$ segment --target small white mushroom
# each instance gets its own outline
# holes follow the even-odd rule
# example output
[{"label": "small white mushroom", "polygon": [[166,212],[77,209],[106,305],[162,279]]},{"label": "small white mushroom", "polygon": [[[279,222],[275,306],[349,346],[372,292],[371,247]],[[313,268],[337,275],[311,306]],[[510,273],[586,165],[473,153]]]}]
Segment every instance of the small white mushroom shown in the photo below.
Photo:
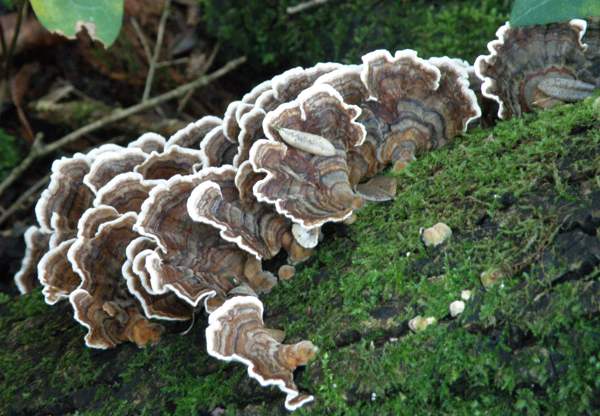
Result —
[{"label": "small white mushroom", "polygon": [[471,298],[472,294],[471,290],[462,290],[461,293],[461,299],[465,301],[467,301]]},{"label": "small white mushroom", "polygon": [[428,326],[433,324],[437,322],[436,318],[434,317],[423,317],[419,315],[409,321],[408,325],[411,330],[416,333],[416,332],[420,332],[426,329]]},{"label": "small white mushroom", "polygon": [[456,317],[461,314],[464,310],[465,309],[465,305],[464,301],[460,300],[455,300],[457,301],[454,301],[449,305],[449,309],[451,317]]},{"label": "small white mushroom", "polygon": [[276,128],[277,131],[285,143],[300,150],[319,156],[333,156],[336,154],[336,150],[332,143],[323,137],[315,134],[300,131],[286,128]]},{"label": "small white mushroom", "polygon": [[423,229],[420,230],[420,236],[422,241],[426,247],[435,247],[442,244],[450,238],[452,234],[452,231],[449,226],[445,224],[440,222],[429,228]]},{"label": "small white mushroom", "polygon": [[319,241],[320,227],[316,228],[308,229],[300,225],[301,224],[294,223],[292,227],[292,233],[297,242],[304,248],[312,248],[316,247]]}]

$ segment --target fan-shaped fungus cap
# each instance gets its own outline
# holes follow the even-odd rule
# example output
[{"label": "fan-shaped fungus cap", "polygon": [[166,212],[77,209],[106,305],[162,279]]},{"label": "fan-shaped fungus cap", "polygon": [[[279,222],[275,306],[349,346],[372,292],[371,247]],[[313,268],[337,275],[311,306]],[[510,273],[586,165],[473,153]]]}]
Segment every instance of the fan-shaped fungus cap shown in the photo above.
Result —
[{"label": "fan-shaped fungus cap", "polygon": [[263,321],[263,305],[257,298],[250,296],[238,296],[228,300],[209,316],[209,325],[206,330],[207,350],[210,355],[224,361],[238,361],[248,366],[249,377],[256,379],[263,386],[275,385],[286,394],[285,407],[289,410],[294,410],[313,400],[313,396],[300,393],[293,379],[293,372],[298,366],[305,365],[313,358],[318,349],[309,341],[302,341],[293,345],[281,344],[281,336],[266,328]]},{"label": "fan-shaped fungus cap", "polygon": [[[350,149],[348,155],[348,163],[350,170],[350,181],[354,186],[360,182],[365,178],[375,176],[383,167],[377,158],[377,142],[376,137],[381,136],[378,129],[379,125],[374,119],[374,116],[369,108],[365,104],[369,97],[369,93],[366,86],[362,81],[361,76],[363,69],[363,65],[348,65],[342,67],[322,76],[316,80],[315,84],[326,84],[332,86],[335,90],[339,92],[345,102],[349,104],[358,105],[362,111],[357,121],[365,126],[367,134],[364,143],[359,146]],[[374,128],[376,132],[375,136],[371,132]]]},{"label": "fan-shaped fungus cap", "polygon": [[96,157],[87,173],[83,179],[83,183],[87,185],[92,191],[96,192],[116,176],[122,173],[131,172],[138,165],[142,163],[147,159],[149,155],[137,147],[130,148],[121,148],[117,150],[109,152],[105,152]]},{"label": "fan-shaped fungus cap", "polygon": [[[124,341],[130,341],[142,346],[158,341],[162,330],[161,326],[150,323],[142,314],[139,306],[135,299],[127,290],[126,283],[121,274],[122,266],[126,259],[126,247],[138,235],[132,230],[136,220],[136,213],[127,213],[107,222],[102,222],[110,208],[106,207],[90,208],[81,221],[79,236],[67,252],[68,260],[81,279],[81,285],[70,294],[69,298],[75,312],[75,319],[89,329],[85,339],[87,346],[97,348],[111,348]],[[100,219],[95,217],[98,211]],[[93,230],[97,225],[97,230]]]},{"label": "fan-shaped fungus cap", "polygon": [[254,87],[251,91],[247,93],[242,97],[241,102],[247,104],[255,104],[259,96],[266,91],[271,90],[272,86],[272,80],[266,80],[259,84]]},{"label": "fan-shaped fungus cap", "polygon": [[244,162],[248,160],[251,147],[256,141],[266,138],[262,126],[263,121],[267,113],[261,108],[256,107],[243,115],[240,121],[240,132],[238,138],[238,146],[237,153],[233,160],[233,165],[237,167],[241,166]]},{"label": "fan-shaped fungus cap", "polygon": [[223,126],[217,126],[205,136],[201,143],[201,149],[202,167],[217,167],[225,165],[229,165],[233,163],[234,158],[237,153],[237,144],[227,139],[223,130]]},{"label": "fan-shaped fungus cap", "polygon": [[[205,181],[195,188],[187,202],[188,212],[193,220],[211,225],[220,230],[220,235],[224,240],[232,242],[258,259],[274,257],[281,249],[284,236],[290,232],[290,224],[284,217],[274,212],[270,206],[264,204],[260,204],[256,201],[252,204],[244,204],[234,181],[236,169],[232,167],[223,167],[220,181]],[[241,173],[247,173],[246,169]],[[241,179],[240,184],[244,185]]]},{"label": "fan-shaped fungus cap", "polygon": [[262,127],[270,140],[259,140],[253,146],[250,153],[250,161],[255,171],[267,173],[267,177],[259,181],[254,187],[254,192],[258,200],[274,204],[278,212],[285,215],[306,228],[315,228],[329,221],[341,221],[352,214],[352,210],[362,206],[362,199],[354,193],[348,179],[347,153],[350,148],[361,144],[365,136],[365,129],[355,121],[360,112],[359,108],[345,104],[339,94],[331,86],[319,85],[303,91],[295,101],[282,105],[265,117]]},{"label": "fan-shaped fungus cap", "polygon": [[341,64],[328,62],[329,63],[319,63],[312,67],[307,68],[297,67],[286,71],[281,74],[274,77],[272,81],[272,88],[274,92],[274,96],[279,102],[284,103],[296,99],[301,92],[313,85],[318,78],[341,67]]},{"label": "fan-shaped fungus cap", "polygon": [[21,294],[25,294],[31,292],[37,284],[36,273],[37,264],[48,250],[50,238],[50,234],[35,226],[30,226],[25,232],[24,236],[26,247],[25,254],[19,271],[15,274],[14,279],[16,286]]},{"label": "fan-shaped fungus cap", "polygon": [[141,174],[133,172],[127,172],[116,176],[96,192],[96,197],[93,202],[93,206],[107,205],[116,209],[119,213],[134,212],[139,212],[142,204],[148,196],[150,191],[155,185],[152,181],[146,181]]},{"label": "fan-shaped fungus cap", "polygon": [[100,206],[92,209],[88,209],[81,217],[78,222],[77,233],[77,238],[94,238],[100,227],[104,223],[110,222],[119,218],[120,215],[115,208],[108,206]]},{"label": "fan-shaped fungus cap", "polygon": [[137,148],[141,149],[145,153],[149,154],[153,152],[161,152],[164,150],[166,143],[166,139],[162,136],[156,133],[150,132],[145,133],[137,139],[129,143],[127,147],[130,148]]},{"label": "fan-shaped fungus cap", "polygon": [[265,177],[265,175],[254,171],[250,162],[245,160],[236,170],[235,181],[235,185],[238,192],[241,205],[246,209],[250,210],[254,209],[257,203],[257,199],[253,193],[253,187],[257,182]]},{"label": "fan-shaped fungus cap", "polygon": [[562,23],[512,28],[508,22],[497,30],[497,39],[488,43],[489,55],[479,56],[474,64],[478,77],[483,80],[482,93],[485,97],[496,100],[499,104],[498,116],[503,119],[513,116],[518,116],[535,108],[545,108],[562,101],[571,101],[589,96],[594,86],[577,82],[577,75],[585,66],[585,47],[581,41],[587,27],[584,20],[573,20],[567,23]]},{"label": "fan-shaped fungus cap", "polygon": [[480,110],[474,93],[469,89],[468,76],[464,68],[448,58],[433,58],[428,61],[418,58],[415,51],[409,50],[397,51],[394,57],[387,50],[378,50],[363,56],[364,67],[361,76],[373,100],[366,104],[375,117],[371,122],[376,125],[366,129],[376,137],[378,159],[383,165],[393,161],[397,170],[414,159],[418,152],[438,147],[465,130],[469,122],[480,116]]},{"label": "fan-shaped fungus cap", "polygon": [[193,149],[199,149],[202,139],[212,130],[222,124],[222,120],[220,118],[213,116],[205,116],[173,134],[168,140],[165,147],[167,149],[175,145],[182,147]]},{"label": "fan-shaped fungus cap", "polygon": [[[270,290],[276,279],[266,272],[246,267],[249,260],[249,255],[230,243],[220,238],[219,231],[212,226],[193,221],[188,214],[186,203],[194,188],[206,181],[214,181],[224,186],[222,175],[230,171],[231,167],[222,168],[204,169],[195,175],[174,177],[165,183],[158,185],[150,192],[150,196],[143,204],[136,227],[141,234],[155,240],[159,248],[145,258],[145,266],[151,277],[151,285],[154,293],[162,294],[170,290],[189,303],[195,306],[201,301],[216,295],[223,296],[237,284],[246,282],[257,291]],[[229,180],[233,182],[235,172],[231,171]]]},{"label": "fan-shaped fungus cap", "polygon": [[71,239],[61,243],[56,247],[48,251],[41,259],[38,264],[37,272],[38,278],[43,287],[42,293],[44,294],[46,303],[52,305],[64,298],[68,298],[69,294],[78,287],[81,281],[80,277],[74,272],[68,260],[67,255],[68,251],[77,239]]},{"label": "fan-shaped fungus cap", "polygon": [[93,194],[89,187],[82,184],[83,179],[90,169],[89,158],[81,154],[76,154],[72,157],[56,160],[52,166],[52,174],[48,188],[43,191],[35,207],[36,217],[42,231],[49,233],[57,231],[65,236],[58,241],[52,240],[57,244],[74,236],[78,221],[83,212],[91,206],[93,198]]},{"label": "fan-shaped fungus cap", "polygon": [[238,143],[238,136],[240,132],[240,121],[242,116],[253,108],[255,105],[244,103],[241,101],[235,101],[230,103],[227,108],[223,118],[223,130],[226,138],[233,143]]},{"label": "fan-shaped fungus cap", "polygon": [[143,175],[146,180],[163,180],[168,179],[176,175],[187,175],[193,173],[195,166],[202,162],[201,154],[200,150],[186,148],[178,145],[170,145],[163,153],[153,153],[143,162],[135,167],[134,171]]},{"label": "fan-shaped fungus cap", "polygon": [[[295,240],[290,232],[291,224],[286,220],[285,232],[280,232],[283,225],[281,221],[282,216],[277,213],[277,217],[271,217],[269,213],[275,213],[276,212],[273,206],[268,204],[260,204],[260,215],[261,219],[257,221],[260,226],[262,238],[269,250],[273,256],[282,247],[288,254],[288,261],[294,264],[302,262],[308,259],[312,253],[312,250],[303,247]],[[254,171],[250,162],[246,161],[237,168],[235,180],[235,185],[239,193],[240,204],[244,210],[251,211],[256,211],[258,202],[253,192],[254,185],[260,180],[264,178],[264,174],[260,173]],[[264,211],[265,207],[269,207],[269,211]],[[263,233],[265,229],[270,231]]]},{"label": "fan-shaped fungus cap", "polygon": [[315,81],[315,85],[322,84],[326,84],[332,86],[342,97],[346,104],[360,105],[368,99],[369,95],[367,88],[362,81],[361,76],[363,65],[344,65],[332,71],[322,75]]},{"label": "fan-shaped fungus cap", "polygon": [[257,99],[255,104],[255,108],[259,108],[266,112],[272,111],[283,103],[277,99],[274,90],[267,90],[260,95]]},{"label": "fan-shaped fungus cap", "polygon": [[130,242],[126,249],[126,260],[122,267],[122,273],[127,283],[127,287],[130,293],[134,295],[140,303],[147,318],[152,318],[168,320],[188,320],[192,318],[193,314],[193,309],[186,303],[177,297],[173,292],[160,295],[155,295],[149,292],[146,288],[149,283],[147,270],[141,271],[134,266],[134,262],[138,255],[151,252],[156,248],[155,242],[147,237],[138,237]]}]

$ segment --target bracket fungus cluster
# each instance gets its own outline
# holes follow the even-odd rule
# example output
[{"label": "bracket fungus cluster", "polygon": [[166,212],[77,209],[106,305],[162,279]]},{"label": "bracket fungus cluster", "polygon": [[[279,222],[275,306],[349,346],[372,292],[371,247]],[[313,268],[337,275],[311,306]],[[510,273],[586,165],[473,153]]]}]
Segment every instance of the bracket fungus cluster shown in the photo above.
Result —
[{"label": "bracket fungus cluster", "polygon": [[[479,57],[474,68],[460,60],[445,58],[421,59],[413,50],[370,52],[356,66],[327,63],[308,68],[294,68],[259,85],[228,107],[223,117],[205,116],[167,139],[149,132],[125,147],[109,145],[54,162],[50,183],[36,205],[37,224],[26,231],[27,252],[15,280],[20,292],[29,292],[40,282],[48,305],[67,298],[73,308],[75,319],[87,328],[86,346],[106,349],[127,341],[143,346],[158,342],[164,329],[159,320],[192,320],[196,308],[203,307],[208,316],[207,352],[216,358],[246,364],[250,376],[264,385],[278,386],[286,395],[285,406],[291,411],[314,399],[300,392],[293,379],[294,368],[306,364],[318,351],[309,340],[285,345],[283,331],[266,328],[259,296],[270,291],[279,281],[294,277],[294,266],[308,259],[322,237],[320,229],[327,222],[350,221],[366,203],[392,200],[396,192],[396,180],[381,174],[385,168],[401,169],[422,153],[445,145],[482,115],[478,99],[491,98],[500,103],[500,117],[506,117],[553,103],[581,98],[598,84],[598,50],[586,49],[585,21],[515,29],[505,24],[489,47],[491,55]],[[600,45],[600,24],[592,21],[589,44]],[[429,317],[411,323],[415,331],[433,322]],[[477,96],[471,87],[481,88],[482,96]]]},{"label": "bracket fungus cluster", "polygon": [[514,28],[508,22],[497,30],[497,39],[488,43],[489,55],[480,56],[475,63],[476,74],[483,82],[481,89],[484,96],[499,102],[498,117],[505,119],[538,109],[547,108],[562,102],[574,102],[591,96],[600,84],[599,52],[600,38],[600,23],[596,20],[587,21],[579,19],[574,19],[568,22]]}]

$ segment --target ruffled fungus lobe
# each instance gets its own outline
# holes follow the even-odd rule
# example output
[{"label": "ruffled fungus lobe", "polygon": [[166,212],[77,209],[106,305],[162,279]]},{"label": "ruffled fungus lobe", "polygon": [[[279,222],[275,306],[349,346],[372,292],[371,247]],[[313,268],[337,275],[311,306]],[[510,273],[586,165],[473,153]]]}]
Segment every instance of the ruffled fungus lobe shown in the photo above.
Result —
[{"label": "ruffled fungus lobe", "polygon": [[52,305],[65,298],[80,285],[81,279],[73,270],[67,256],[68,251],[77,239],[71,239],[61,243],[47,252],[38,263],[37,275],[39,280],[43,287],[42,293],[44,294],[46,303]]},{"label": "ruffled fungus lobe", "polygon": [[162,152],[165,148],[166,143],[166,139],[162,136],[156,133],[150,132],[145,133],[137,139],[129,143],[127,147],[130,148],[137,148],[141,149],[145,153],[149,154],[153,152]]},{"label": "ruffled fungus lobe", "polygon": [[253,187],[259,180],[263,179],[265,175],[254,171],[250,162],[246,161],[237,168],[235,180],[235,185],[238,191],[241,206],[243,210],[254,212],[260,211],[259,214],[255,214],[260,231],[261,239],[268,251],[273,257],[282,247],[288,254],[288,261],[293,264],[297,264],[306,260],[311,256],[312,251],[300,245],[293,237],[290,232],[290,222],[280,215],[272,216],[271,213],[275,214],[275,208],[269,204],[258,203],[253,191]]},{"label": "ruffled fungus lobe", "polygon": [[326,84],[331,86],[340,93],[345,103],[356,105],[362,108],[361,114],[356,120],[366,127],[366,137],[364,142],[359,146],[351,148],[348,153],[348,165],[350,169],[349,176],[351,185],[355,186],[366,178],[373,177],[384,168],[377,158],[377,139],[380,135],[379,128],[379,124],[376,120],[373,114],[366,104],[369,97],[369,93],[365,85],[362,81],[361,76],[363,69],[363,65],[348,65],[335,70],[322,76],[316,80],[315,84]]},{"label": "ruffled fungus lobe", "polygon": [[182,147],[193,149],[200,149],[200,144],[203,138],[212,130],[222,124],[222,120],[220,118],[213,116],[205,116],[193,123],[178,131],[169,138],[164,149],[167,149],[176,145]]},{"label": "ruffled fungus lobe", "polygon": [[133,170],[138,173],[142,174],[145,179],[150,180],[163,180],[168,179],[176,175],[186,175],[190,174],[194,171],[194,167],[202,162],[201,154],[200,150],[186,148],[178,145],[171,145],[161,153],[153,153],[144,161],[136,166]]},{"label": "ruffled fungus lobe", "polygon": [[151,191],[148,199],[144,202],[136,227],[139,233],[156,241],[159,248],[145,258],[145,267],[150,275],[152,291],[158,295],[172,291],[193,306],[197,306],[201,301],[216,295],[222,297],[237,285],[246,281],[257,292],[267,292],[276,282],[276,278],[269,273],[262,271],[254,258],[219,236],[219,230],[211,226],[193,221],[187,213],[187,200],[194,189],[202,183],[208,181],[216,182],[223,188],[227,185],[224,176],[232,185],[235,173],[230,167],[205,169],[194,175],[173,177],[165,183],[157,186]]},{"label": "ruffled fungus lobe", "polygon": [[195,221],[211,225],[220,230],[220,235],[224,240],[232,242],[242,249],[255,256],[258,260],[272,258],[281,250],[282,246],[289,246],[292,240],[289,221],[277,213],[268,205],[259,203],[255,200],[242,202],[237,186],[239,182],[243,189],[248,188],[244,181],[248,179],[254,183],[248,173],[247,168],[241,171],[244,177],[238,180],[234,167],[224,167],[219,181],[205,181],[195,188],[187,202],[188,212],[191,218]]},{"label": "ruffled fungus lobe", "polygon": [[74,236],[77,229],[77,223],[83,212],[91,206],[94,195],[88,186],[82,185],[84,178],[90,169],[90,163],[88,157],[79,153],[70,158],[63,158],[55,161],[52,166],[52,174],[48,188],[43,191],[35,207],[36,217],[40,225],[41,230],[48,233],[54,232],[62,235],[59,242],[53,239],[55,245]]},{"label": "ruffled fungus lobe", "polygon": [[237,153],[233,160],[233,165],[237,167],[241,166],[246,161],[249,159],[250,149],[256,141],[266,138],[262,126],[263,121],[267,113],[261,108],[256,107],[243,115],[240,121],[240,132],[238,136],[238,146]]},{"label": "ruffled fungus lobe", "polygon": [[[259,96],[272,88],[272,80],[267,80],[257,85],[249,92],[244,95],[241,100],[242,103],[254,105]],[[238,119],[240,118],[237,113]]]},{"label": "ruffled fungus lobe", "polygon": [[255,171],[268,174],[254,186],[254,192],[258,200],[274,204],[278,212],[285,215],[306,228],[315,228],[329,221],[341,221],[350,216],[353,210],[362,206],[363,199],[355,194],[349,182],[346,158],[349,149],[362,143],[365,136],[364,127],[355,121],[361,109],[344,103],[341,96],[330,86],[318,85],[303,91],[296,100],[282,105],[265,117],[263,128],[270,140],[259,140],[253,146],[250,153],[250,161]]},{"label": "ruffled fungus lobe", "polygon": [[26,251],[19,271],[15,274],[14,279],[16,286],[21,294],[30,293],[35,287],[37,283],[36,274],[37,265],[48,249],[50,238],[50,234],[35,226],[30,226],[25,232],[24,237],[26,245]]},{"label": "ruffled fungus lobe", "polygon": [[223,130],[226,138],[233,143],[238,143],[238,136],[240,132],[240,124],[241,117],[254,107],[252,104],[245,103],[241,101],[235,101],[230,103],[227,108],[223,118]]},{"label": "ruffled fungus lobe", "polygon": [[447,141],[466,130],[468,123],[479,117],[481,113],[474,92],[469,89],[468,75],[464,67],[448,58],[432,58],[428,61],[418,58],[415,51],[409,50],[397,51],[394,57],[387,50],[378,50],[363,56],[364,67],[361,76],[372,98],[366,104],[375,117],[375,128],[366,129],[375,136],[377,144],[377,159],[384,164],[394,162],[394,169],[400,169],[413,160],[418,153],[444,145]]},{"label": "ruffled fungus lobe", "polygon": [[78,221],[83,212],[91,206],[94,195],[91,189],[81,183],[90,170],[90,161],[99,156],[118,147],[114,145],[106,145],[92,151],[87,155],[78,153],[69,158],[64,158],[54,161],[49,185],[42,193],[35,207],[36,218],[40,227],[31,227],[25,232],[26,253],[20,269],[14,277],[16,285],[21,293],[28,293],[37,285],[36,272],[37,264],[45,253],[61,243],[74,237],[76,233]]},{"label": "ruffled fungus lobe", "polygon": [[263,321],[263,306],[261,301],[251,296],[238,296],[228,300],[209,316],[209,325],[206,330],[207,350],[210,355],[224,361],[236,361],[245,364],[248,368],[249,377],[256,379],[263,386],[275,385],[286,394],[285,407],[289,410],[294,410],[313,400],[313,396],[300,393],[293,379],[293,372],[298,366],[305,365],[313,358],[318,349],[309,341],[304,341],[291,345],[282,344],[281,333],[266,328]]},{"label": "ruffled fungus lobe", "polygon": [[508,22],[499,28],[496,34],[498,39],[488,43],[489,55],[478,57],[475,63],[475,69],[478,77],[483,80],[482,95],[499,102],[498,116],[503,119],[521,115],[536,108],[546,108],[560,102],[578,100],[590,95],[595,85],[584,83],[578,80],[578,73],[585,68],[585,46],[581,41],[586,29],[586,22],[578,19],[565,23],[512,28]]},{"label": "ruffled fungus lobe", "polygon": [[93,202],[93,206],[96,207],[103,205],[107,205],[116,209],[119,213],[134,212],[139,212],[142,204],[148,196],[150,191],[154,186],[153,182],[145,180],[141,174],[132,172],[127,172],[116,176],[96,192],[96,197]]},{"label": "ruffled fungus lobe", "polygon": [[131,148],[121,148],[117,150],[104,153],[95,158],[88,172],[83,179],[83,183],[89,187],[92,191],[96,192],[116,176],[122,173],[131,172],[138,165],[146,161],[149,155],[137,147]]},{"label": "ruffled fungus lobe", "polygon": [[201,151],[202,167],[217,167],[233,163],[234,158],[237,153],[237,142],[232,142],[227,138],[222,125],[216,127],[205,136],[201,143]]},{"label": "ruffled fungus lobe", "polygon": [[151,252],[156,246],[153,240],[146,237],[138,237],[130,242],[126,249],[126,255],[127,259],[123,265],[122,269],[122,273],[126,281],[129,292],[135,296],[141,305],[146,317],[167,320],[176,320],[178,321],[191,319],[193,315],[193,309],[186,303],[180,299],[173,293],[169,293],[161,295],[156,295],[148,291],[149,277],[146,271],[138,269],[139,265],[134,263],[137,256],[146,252]]},{"label": "ruffled fungus lobe", "polygon": [[286,71],[281,74],[274,77],[272,81],[272,89],[274,93],[274,97],[281,103],[289,102],[297,98],[300,93],[313,85],[318,78],[341,67],[341,64],[328,62],[330,63],[319,63],[312,67],[307,68],[297,67]]},{"label": "ruffled fungus lobe", "polygon": [[75,312],[75,319],[88,329],[85,340],[87,346],[97,348],[111,348],[125,341],[135,342],[139,347],[157,342],[162,331],[162,326],[151,323],[143,316],[135,299],[127,290],[126,283],[121,274],[122,266],[126,259],[126,247],[138,235],[132,230],[137,218],[135,213],[120,215],[113,209],[115,219],[106,221],[110,207],[91,208],[81,220],[77,239],[68,251],[68,258],[74,270],[82,280],[80,286],[70,294],[69,298]]}]

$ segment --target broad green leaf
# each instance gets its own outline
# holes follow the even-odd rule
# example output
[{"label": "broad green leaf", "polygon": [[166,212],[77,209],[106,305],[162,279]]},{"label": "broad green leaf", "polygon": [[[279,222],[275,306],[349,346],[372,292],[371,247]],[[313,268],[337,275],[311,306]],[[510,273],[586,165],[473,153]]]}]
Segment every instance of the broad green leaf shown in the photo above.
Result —
[{"label": "broad green leaf", "polygon": [[511,25],[516,26],[523,26],[539,24],[544,24],[565,21],[575,18],[587,18],[593,16],[600,16],[600,0],[515,0],[510,19]]},{"label": "broad green leaf", "polygon": [[124,0],[31,0],[32,7],[41,23],[49,30],[73,39],[77,33],[85,27],[90,36],[108,47],[115,41],[118,36],[122,23]]}]

